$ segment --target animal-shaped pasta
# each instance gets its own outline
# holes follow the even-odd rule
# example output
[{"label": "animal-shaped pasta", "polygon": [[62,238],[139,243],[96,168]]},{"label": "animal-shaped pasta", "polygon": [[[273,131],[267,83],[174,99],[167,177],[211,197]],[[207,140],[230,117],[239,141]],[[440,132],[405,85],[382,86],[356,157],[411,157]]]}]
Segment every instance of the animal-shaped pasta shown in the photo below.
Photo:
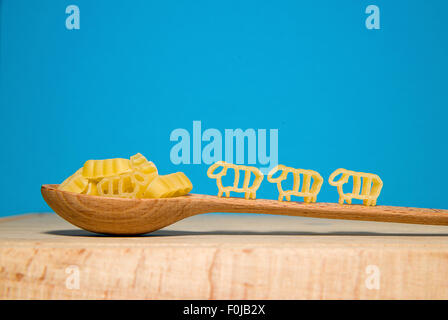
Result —
[{"label": "animal-shaped pasta", "polygon": [[147,160],[142,154],[138,153],[136,155],[132,156],[131,155],[130,162],[131,167],[134,171],[138,171],[144,174],[148,175],[157,176],[158,172],[156,167],[153,162]]},{"label": "animal-shaped pasta", "polygon": [[117,159],[94,160],[90,160],[86,161],[83,167],[82,174],[85,178],[92,179],[96,179],[113,176],[132,171],[130,161],[129,159],[115,158]]},{"label": "animal-shaped pasta", "polygon": [[[245,193],[245,199],[256,199],[256,193],[264,177],[262,173],[258,168],[249,166],[231,164],[223,161],[218,161],[209,167],[207,174],[208,178],[216,179],[217,183],[217,186],[219,190],[218,197],[222,197],[223,193],[225,193],[227,197],[230,197],[230,192],[233,191],[234,192]],[[222,181],[222,177],[226,175],[229,168],[233,169],[235,173],[234,178],[234,182],[232,186],[223,186]],[[244,171],[244,179],[242,187],[238,187],[240,176],[240,171]],[[255,177],[253,182],[251,186],[249,186],[250,181],[252,172]],[[222,167],[222,169],[219,173],[215,173],[215,170],[220,167]]]},{"label": "animal-shaped pasta", "polygon": [[[381,191],[383,183],[379,176],[375,174],[351,171],[341,168],[334,171],[329,178],[329,185],[336,186],[339,194],[339,204],[343,204],[345,200],[349,204],[351,204],[353,198],[363,200],[363,204],[367,206],[374,206]],[[343,193],[343,185],[348,182],[348,181],[351,176],[353,179],[353,188],[352,193]],[[341,174],[341,178],[337,181],[335,181],[336,176]]]},{"label": "animal-shaped pasta", "polygon": [[82,192],[83,194],[92,195],[98,196],[99,195],[97,187],[97,182],[95,181],[90,181],[88,184],[87,189],[83,192]]},{"label": "animal-shaped pasta", "polygon": [[149,161],[139,153],[134,155],[129,159],[115,158],[117,159],[93,160],[89,160],[85,162],[84,166],[63,182],[58,188],[60,190],[73,192],[90,195],[99,196],[129,198],[149,198],[172,197],[184,195],[190,192],[193,186],[191,182],[184,173],[180,172],[159,177],[157,169],[153,162]]},{"label": "animal-shaped pasta", "polygon": [[174,197],[188,194],[192,189],[193,187],[191,182],[183,172],[176,172],[168,175],[158,176],[151,182],[147,188],[144,193],[144,198],[159,198]]},{"label": "animal-shaped pasta", "polygon": [[103,178],[98,182],[97,187],[98,194],[101,196],[115,197],[130,198],[137,198],[145,191],[141,188],[145,183],[147,178],[136,172],[127,173]]},{"label": "animal-shaped pasta", "polygon": [[156,167],[153,162],[149,161],[142,155],[139,153],[130,158],[131,167],[134,173],[134,177],[137,181],[140,186],[140,191],[137,195],[137,197],[142,197],[149,184],[158,176],[158,172]]},{"label": "animal-shaped pasta", "polygon": [[[278,200],[283,201],[284,196],[289,202],[291,199],[291,195],[302,197],[304,197],[304,203],[316,202],[317,196],[320,191],[321,187],[323,183],[323,179],[319,173],[313,170],[297,169],[289,167],[282,165],[278,165],[272,169],[269,173],[267,178],[269,182],[273,183],[277,183],[278,193],[279,191],[279,196]],[[282,184],[283,180],[287,179],[288,173],[292,173],[293,177],[293,185],[292,190],[283,191]],[[273,178],[273,175],[280,171],[282,172],[277,178]],[[300,189],[300,177],[302,174],[302,185]]]},{"label": "animal-shaped pasta", "polygon": [[60,184],[59,189],[64,191],[68,191],[77,193],[81,193],[86,190],[87,186],[88,188],[89,181],[87,178],[83,177],[82,172],[83,168],[82,168],[78,170],[75,173],[69,177],[63,182]]}]

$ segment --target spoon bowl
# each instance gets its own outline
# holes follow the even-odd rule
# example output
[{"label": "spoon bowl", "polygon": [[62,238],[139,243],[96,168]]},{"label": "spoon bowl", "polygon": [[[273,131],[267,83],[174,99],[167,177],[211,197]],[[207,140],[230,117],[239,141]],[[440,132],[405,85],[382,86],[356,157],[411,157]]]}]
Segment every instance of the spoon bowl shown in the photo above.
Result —
[{"label": "spoon bowl", "polygon": [[283,202],[265,199],[249,200],[242,198],[220,198],[216,196],[195,194],[170,198],[150,199],[134,199],[94,196],[58,190],[58,184],[48,184],[41,187],[42,196],[48,205],[60,216],[72,224],[88,231],[105,234],[124,235],[134,235],[147,233],[157,230],[194,215],[215,212],[256,213],[323,218],[405,223],[437,225],[448,225],[448,210],[384,206],[342,205],[334,203],[321,203]]}]

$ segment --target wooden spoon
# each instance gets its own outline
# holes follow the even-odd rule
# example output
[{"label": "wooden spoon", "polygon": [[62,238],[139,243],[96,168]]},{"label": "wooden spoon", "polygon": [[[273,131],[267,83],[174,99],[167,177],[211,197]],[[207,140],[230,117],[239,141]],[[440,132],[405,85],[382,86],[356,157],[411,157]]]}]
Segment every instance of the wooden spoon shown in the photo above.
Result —
[{"label": "wooden spoon", "polygon": [[300,202],[280,202],[276,200],[259,199],[255,200],[246,200],[242,198],[220,198],[216,196],[195,194],[172,198],[150,199],[131,199],[93,196],[57,190],[58,185],[42,185],[41,190],[43,197],[49,206],[60,216],[71,223],[83,229],[98,233],[124,235],[143,234],[157,230],[183,219],[194,215],[213,212],[258,213],[319,218],[357,220],[434,225],[448,225],[448,210],[384,206],[369,207],[361,205],[341,205],[333,203],[316,203],[308,204]]}]

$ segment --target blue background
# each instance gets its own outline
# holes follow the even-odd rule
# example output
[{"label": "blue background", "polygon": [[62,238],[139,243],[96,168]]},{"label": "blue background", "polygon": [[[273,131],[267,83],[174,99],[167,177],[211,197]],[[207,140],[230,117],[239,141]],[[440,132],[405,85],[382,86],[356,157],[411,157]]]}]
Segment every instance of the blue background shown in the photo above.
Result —
[{"label": "blue background", "polygon": [[[447,1],[395,1],[315,0],[311,1],[211,0],[124,1],[98,0],[43,1],[3,0],[0,6],[0,129],[2,140],[0,163],[2,185],[0,215],[49,211],[40,194],[40,184],[58,183],[81,166],[86,159],[130,156],[139,151],[156,163],[161,174],[182,170],[192,179],[195,193],[216,194],[216,182],[206,177],[207,165],[175,165],[170,162],[170,149],[175,144],[168,139],[172,130],[182,127],[192,132],[192,120],[202,120],[202,129],[253,128],[279,129],[279,162],[286,165],[317,170],[326,178],[338,167],[380,174],[385,184],[378,203],[390,205],[447,208],[447,105],[448,44]],[[381,8],[381,30],[367,30],[365,9],[371,3]],[[65,8],[71,4],[79,5],[81,15],[81,30],[67,30]],[[338,197],[335,189],[326,182],[317,201],[336,202]],[[257,195],[264,198],[277,198],[276,186],[264,181]]]}]

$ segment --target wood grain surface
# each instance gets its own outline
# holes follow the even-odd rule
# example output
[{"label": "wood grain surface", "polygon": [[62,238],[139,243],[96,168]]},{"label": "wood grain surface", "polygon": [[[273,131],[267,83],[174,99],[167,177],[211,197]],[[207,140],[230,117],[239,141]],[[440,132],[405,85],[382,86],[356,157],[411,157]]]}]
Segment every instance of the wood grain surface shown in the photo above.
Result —
[{"label": "wood grain surface", "polygon": [[[0,219],[0,298],[5,299],[448,299],[448,227],[404,224],[245,214],[210,214],[194,216],[147,235],[129,237],[103,236],[78,229],[54,214],[33,214]],[[79,287],[72,285],[76,275]]]}]

